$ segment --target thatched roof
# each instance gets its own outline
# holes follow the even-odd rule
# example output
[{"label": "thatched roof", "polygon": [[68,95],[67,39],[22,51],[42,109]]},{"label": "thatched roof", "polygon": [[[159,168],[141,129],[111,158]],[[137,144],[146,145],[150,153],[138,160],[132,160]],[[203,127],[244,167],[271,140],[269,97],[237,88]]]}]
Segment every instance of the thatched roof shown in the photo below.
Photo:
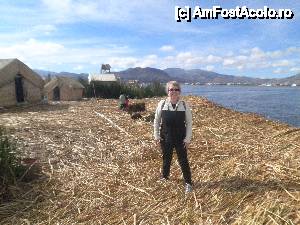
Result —
[{"label": "thatched roof", "polygon": [[17,59],[0,59],[0,87],[4,86],[5,85],[14,81],[16,74],[20,74],[29,81],[37,86],[38,86],[42,88],[44,85],[44,80],[35,72],[31,69],[25,64],[19,60]]},{"label": "thatched roof", "polygon": [[0,59],[0,70],[9,64],[13,61],[15,60],[13,59]]},{"label": "thatched roof", "polygon": [[62,86],[66,86],[71,89],[84,89],[84,86],[78,81],[72,78],[68,77],[62,77],[58,76],[54,78],[49,82],[45,85],[45,91],[49,91],[53,90],[57,86],[61,88]]},{"label": "thatched roof", "polygon": [[89,82],[94,81],[109,82],[113,82],[117,81],[117,79],[115,75],[116,74],[92,74],[90,73],[88,77]]}]

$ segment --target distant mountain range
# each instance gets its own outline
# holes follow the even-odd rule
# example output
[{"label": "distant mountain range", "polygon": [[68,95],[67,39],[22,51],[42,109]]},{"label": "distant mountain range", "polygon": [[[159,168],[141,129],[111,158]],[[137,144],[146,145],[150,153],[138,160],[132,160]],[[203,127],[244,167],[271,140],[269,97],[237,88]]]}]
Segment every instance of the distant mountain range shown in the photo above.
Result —
[{"label": "distant mountain range", "polygon": [[163,70],[165,71],[172,77],[178,79],[182,79],[182,82],[195,83],[205,84],[210,83],[220,84],[229,83],[246,83],[255,84],[261,79],[247,77],[237,76],[219,74],[215,72],[207,71],[198,69],[186,70],[178,68],[170,68]]},{"label": "distant mountain range", "polygon": [[81,77],[82,78],[86,79],[88,78],[88,74],[86,73],[79,73],[81,74],[66,72],[58,72],[60,73],[50,71],[35,69],[34,71],[44,78],[45,80],[48,76],[52,77],[57,76],[62,76],[69,77],[77,79]]},{"label": "distant mountain range", "polygon": [[[166,82],[172,80],[176,80],[183,83],[212,84],[225,84],[232,83],[230,84],[253,85],[271,84],[280,85],[291,85],[293,84],[300,85],[300,74],[293,76],[285,78],[277,79],[264,79],[241,76],[226,75],[204,70],[199,69],[195,69],[187,70],[179,68],[170,68],[163,70],[147,67],[145,68],[138,67],[134,68],[130,68],[126,70],[118,72],[115,72],[115,74],[125,81],[132,80],[136,80],[146,83],[156,81],[162,82]],[[62,72],[58,73],[49,71],[39,70],[34,70],[43,77],[47,78],[49,73],[51,77],[52,76],[65,76],[70,77],[87,79],[88,74],[84,73],[77,74],[77,73]]]}]

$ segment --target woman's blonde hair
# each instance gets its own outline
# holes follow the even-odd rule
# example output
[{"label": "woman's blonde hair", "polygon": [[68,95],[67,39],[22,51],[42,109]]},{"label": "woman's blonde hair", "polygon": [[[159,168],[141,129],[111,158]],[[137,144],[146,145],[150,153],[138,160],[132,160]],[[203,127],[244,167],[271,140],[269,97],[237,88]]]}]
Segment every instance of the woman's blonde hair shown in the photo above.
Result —
[{"label": "woman's blonde hair", "polygon": [[176,81],[169,81],[166,85],[166,92],[168,95],[169,88],[170,86],[174,86],[174,87],[179,89],[181,92],[181,87],[179,83]]}]

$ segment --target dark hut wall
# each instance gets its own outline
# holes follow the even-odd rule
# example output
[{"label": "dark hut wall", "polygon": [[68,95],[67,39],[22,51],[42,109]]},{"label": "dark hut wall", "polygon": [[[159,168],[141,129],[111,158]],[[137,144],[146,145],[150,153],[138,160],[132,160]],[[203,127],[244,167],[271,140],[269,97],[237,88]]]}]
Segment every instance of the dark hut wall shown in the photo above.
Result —
[{"label": "dark hut wall", "polygon": [[82,99],[83,89],[68,88],[64,84],[60,90],[60,94],[61,100],[78,100]]},{"label": "dark hut wall", "polygon": [[[83,89],[76,88],[70,88],[65,85],[63,85],[63,86],[59,88],[60,94],[60,100],[63,101],[72,101],[81,100],[82,98],[83,93]],[[52,90],[47,93],[49,101],[50,100],[54,100],[54,87]]]},{"label": "dark hut wall", "polygon": [[[5,85],[0,88],[0,106],[11,106],[17,104],[16,91],[15,86],[15,82],[13,79],[11,82]],[[25,102],[34,103],[39,102],[42,98],[42,90],[38,87],[33,84],[25,78],[23,77],[22,81],[23,85],[24,99]]]},{"label": "dark hut wall", "polygon": [[8,106],[15,105],[16,103],[15,85],[15,83],[13,82],[10,83],[5,85],[0,88],[0,106]]},{"label": "dark hut wall", "polygon": [[36,86],[32,83],[29,81],[25,79],[23,79],[23,85],[24,91],[25,101],[32,103],[41,101],[42,97],[42,90],[41,88]]}]

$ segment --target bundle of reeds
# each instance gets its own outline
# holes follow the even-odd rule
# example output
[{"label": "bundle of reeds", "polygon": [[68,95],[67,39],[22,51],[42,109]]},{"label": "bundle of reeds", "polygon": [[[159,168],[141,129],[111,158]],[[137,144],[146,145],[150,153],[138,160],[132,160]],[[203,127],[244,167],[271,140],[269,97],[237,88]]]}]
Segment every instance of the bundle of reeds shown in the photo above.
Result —
[{"label": "bundle of reeds", "polygon": [[133,103],[129,105],[128,104],[128,109],[126,110],[130,113],[137,112],[141,112],[146,110],[145,106],[145,102],[135,102],[137,103]]},{"label": "bundle of reeds", "polygon": [[[38,158],[43,170],[39,178],[28,183],[21,183],[12,188],[15,194],[9,202],[2,202],[0,206],[0,223],[5,224],[177,224],[300,224],[300,218],[300,130],[280,123],[269,121],[254,114],[244,114],[232,111],[216,105],[202,98],[189,96],[185,98],[193,110],[193,139],[188,151],[194,184],[194,192],[185,195],[180,168],[174,155],[169,182],[160,182],[161,154],[152,137],[153,124],[142,120],[131,120],[129,113],[117,110],[117,100],[104,100],[64,103],[57,105],[40,106],[12,112],[10,111],[0,114],[0,124],[14,131],[14,138],[19,139],[19,146],[26,156]],[[153,113],[160,99],[145,99],[147,113]]]}]

